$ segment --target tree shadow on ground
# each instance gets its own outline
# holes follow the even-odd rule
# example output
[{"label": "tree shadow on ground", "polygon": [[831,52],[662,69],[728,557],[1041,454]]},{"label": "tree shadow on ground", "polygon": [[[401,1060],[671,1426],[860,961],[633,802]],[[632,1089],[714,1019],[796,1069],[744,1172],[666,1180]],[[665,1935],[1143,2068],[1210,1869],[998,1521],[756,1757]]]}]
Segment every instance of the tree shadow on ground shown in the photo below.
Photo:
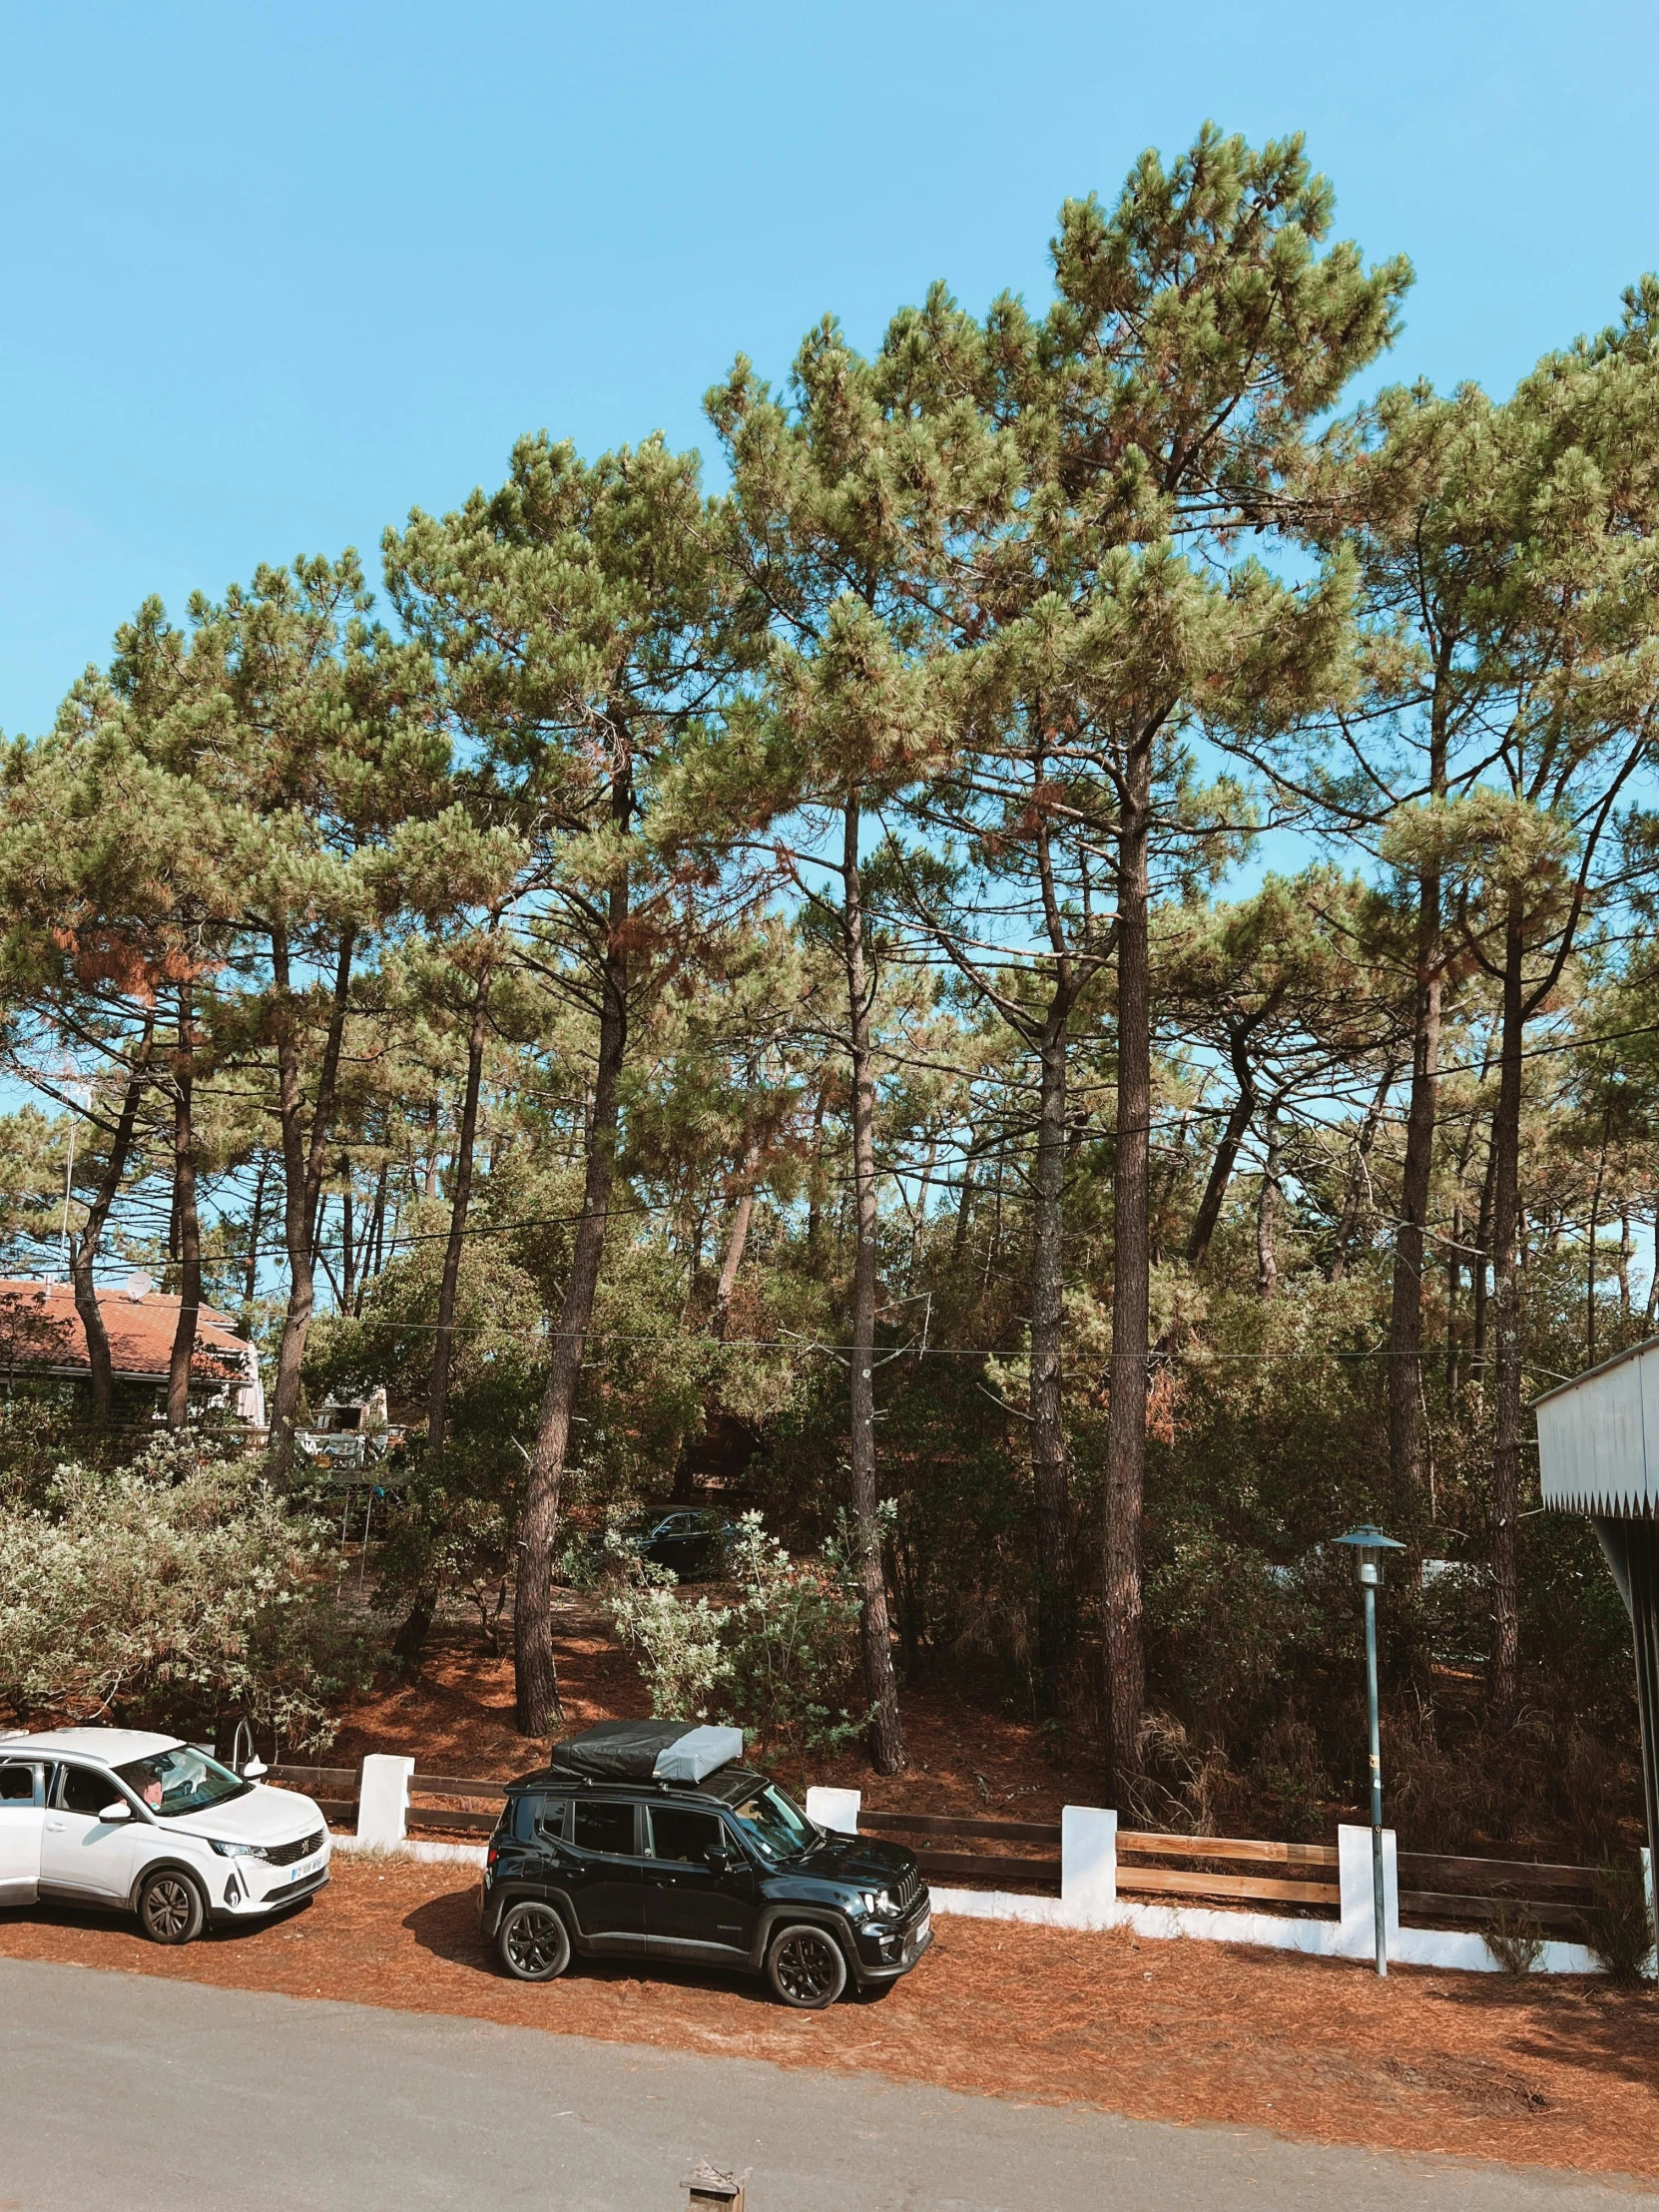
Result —
[{"label": "tree shadow on ground", "polygon": [[1494,1976],[1471,1977],[1470,1986],[1435,1990],[1433,2000],[1468,2014],[1508,2014],[1513,2056],[1541,2060],[1597,2075],[1610,2076],[1659,2093],[1659,1992],[1652,1987],[1629,1989],[1574,1978],[1549,1985],[1542,1977],[1522,1979]]}]

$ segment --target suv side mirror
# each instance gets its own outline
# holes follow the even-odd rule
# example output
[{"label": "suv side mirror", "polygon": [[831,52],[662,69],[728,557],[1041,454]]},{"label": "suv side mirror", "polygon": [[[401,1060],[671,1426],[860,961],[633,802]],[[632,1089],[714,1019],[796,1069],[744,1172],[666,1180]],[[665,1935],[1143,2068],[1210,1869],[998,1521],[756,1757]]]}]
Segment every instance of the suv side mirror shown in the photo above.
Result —
[{"label": "suv side mirror", "polygon": [[722,1843],[711,1846],[704,1855],[706,1865],[717,1875],[731,1871],[739,1862],[730,1845]]},{"label": "suv side mirror", "polygon": [[102,1823],[112,1825],[130,1820],[132,1816],[132,1807],[125,1800],[114,1802],[104,1808],[98,1817]]}]

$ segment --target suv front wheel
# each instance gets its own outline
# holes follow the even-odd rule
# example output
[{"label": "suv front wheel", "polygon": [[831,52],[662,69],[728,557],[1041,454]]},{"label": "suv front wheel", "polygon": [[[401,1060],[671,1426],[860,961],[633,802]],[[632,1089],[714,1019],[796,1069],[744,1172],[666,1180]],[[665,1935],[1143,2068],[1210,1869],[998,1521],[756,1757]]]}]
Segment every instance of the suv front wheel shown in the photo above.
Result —
[{"label": "suv front wheel", "polygon": [[138,1916],[143,1933],[154,1942],[179,1946],[195,1939],[201,1933],[206,1921],[206,1904],[199,1886],[189,1876],[176,1869],[164,1868],[148,1876],[139,1890]]},{"label": "suv front wheel", "polygon": [[786,2004],[800,2009],[821,2009],[832,2004],[844,1989],[847,1977],[845,1957],[830,1932],[816,1925],[801,1924],[784,1927],[776,1936],[768,1951],[767,1972],[773,1989]]},{"label": "suv front wheel", "polygon": [[553,1907],[532,1901],[512,1907],[503,1918],[497,1936],[497,1950],[506,1971],[515,1978],[533,1982],[555,1978],[564,1971],[571,1957],[570,1939],[561,1915]]}]

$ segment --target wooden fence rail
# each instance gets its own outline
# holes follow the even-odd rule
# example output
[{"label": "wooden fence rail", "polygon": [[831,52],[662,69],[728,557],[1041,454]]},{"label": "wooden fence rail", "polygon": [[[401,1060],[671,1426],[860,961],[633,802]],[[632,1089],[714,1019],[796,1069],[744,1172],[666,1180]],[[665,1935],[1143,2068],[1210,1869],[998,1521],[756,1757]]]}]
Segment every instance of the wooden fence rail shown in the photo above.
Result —
[{"label": "wooden fence rail", "polygon": [[[1249,1903],[1331,1914],[1340,1903],[1336,1846],[1120,1830],[1117,1836],[1116,1889],[1127,1896]],[[1597,1902],[1598,1871],[1589,1867],[1401,1851],[1397,1859],[1401,1919],[1408,1923],[1484,1923],[1519,1913],[1546,1930],[1578,1931]],[[1060,1823],[870,1809],[859,1811],[859,1832],[914,1839],[919,1871],[931,1881],[1060,1893]],[[332,1823],[353,1820],[357,1809],[358,1770],[282,1764],[269,1770],[272,1781],[304,1789]],[[410,1802],[410,1829],[485,1837],[496,1827],[496,1811]],[[499,1778],[460,1777],[417,1771],[410,1778],[411,1799],[500,1800],[508,1785]],[[945,1848],[953,1842],[1012,1846],[1003,1851],[962,1851]]]}]

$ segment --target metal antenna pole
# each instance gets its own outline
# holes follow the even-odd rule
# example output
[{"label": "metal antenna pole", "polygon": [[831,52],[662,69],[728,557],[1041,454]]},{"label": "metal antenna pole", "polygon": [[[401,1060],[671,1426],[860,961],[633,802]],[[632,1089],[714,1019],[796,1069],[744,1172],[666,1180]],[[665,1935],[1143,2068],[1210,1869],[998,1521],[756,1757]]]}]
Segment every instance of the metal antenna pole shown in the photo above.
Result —
[{"label": "metal antenna pole", "polygon": [[1382,1828],[1382,1790],[1381,1764],[1380,1717],[1376,1586],[1368,1581],[1364,1588],[1367,1654],[1374,1893],[1377,1973],[1385,1978],[1387,1970]]}]

